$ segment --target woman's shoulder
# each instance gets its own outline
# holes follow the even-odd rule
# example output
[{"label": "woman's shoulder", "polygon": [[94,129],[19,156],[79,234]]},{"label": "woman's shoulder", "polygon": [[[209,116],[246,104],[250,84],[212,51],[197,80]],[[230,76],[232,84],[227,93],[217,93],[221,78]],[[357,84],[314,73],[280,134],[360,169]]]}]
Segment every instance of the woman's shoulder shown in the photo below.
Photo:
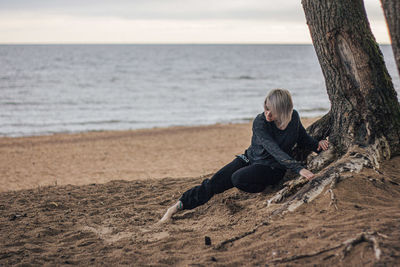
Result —
[{"label": "woman's shoulder", "polygon": [[265,119],[265,115],[262,111],[262,113],[260,113],[257,115],[256,116],[253,121],[254,122],[260,121],[264,121]]},{"label": "woman's shoulder", "polygon": [[273,123],[274,122],[269,122],[266,120],[264,112],[258,114],[253,121],[253,128],[255,127],[259,128],[260,127],[266,129],[264,128],[268,128],[269,129]]},{"label": "woman's shoulder", "polygon": [[264,120],[265,122],[265,117],[264,113],[261,113],[259,114],[254,118],[253,123],[253,127],[255,124],[259,124],[263,122]]},{"label": "woman's shoulder", "polygon": [[293,109],[292,116],[299,118],[299,114],[297,110]]},{"label": "woman's shoulder", "polygon": [[297,122],[301,121],[300,120],[300,116],[298,112],[296,111],[298,110],[293,109],[292,116],[292,121]]}]

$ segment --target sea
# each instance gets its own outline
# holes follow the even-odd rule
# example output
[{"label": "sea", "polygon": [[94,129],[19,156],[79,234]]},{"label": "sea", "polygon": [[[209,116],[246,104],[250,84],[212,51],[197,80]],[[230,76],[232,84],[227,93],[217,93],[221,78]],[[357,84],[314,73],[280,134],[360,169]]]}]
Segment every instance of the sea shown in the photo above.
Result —
[{"label": "sea", "polygon": [[[263,110],[263,101],[270,88],[287,88],[292,94],[294,105],[302,117],[312,117],[324,115],[329,110],[330,105],[319,63],[312,45],[0,45],[0,136],[13,137],[110,130],[121,130],[176,126],[188,126],[248,122]],[[400,88],[400,82],[390,45],[382,45],[381,49],[384,55],[386,64],[398,93]]]}]

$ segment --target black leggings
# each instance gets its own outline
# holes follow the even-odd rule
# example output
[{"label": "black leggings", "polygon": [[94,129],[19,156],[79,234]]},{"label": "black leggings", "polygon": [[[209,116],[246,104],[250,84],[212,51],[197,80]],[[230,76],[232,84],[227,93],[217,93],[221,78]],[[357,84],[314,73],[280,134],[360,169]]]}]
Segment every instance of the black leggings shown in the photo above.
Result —
[{"label": "black leggings", "polygon": [[246,192],[253,193],[261,192],[269,185],[275,184],[281,180],[285,174],[285,170],[270,167],[266,165],[256,164],[251,165],[240,158],[235,158],[232,162],[228,164],[221,169],[210,179],[203,180],[202,184],[194,187],[184,193],[179,200],[183,203],[183,209],[192,209],[204,204],[215,195],[223,192],[233,187],[235,187]]}]

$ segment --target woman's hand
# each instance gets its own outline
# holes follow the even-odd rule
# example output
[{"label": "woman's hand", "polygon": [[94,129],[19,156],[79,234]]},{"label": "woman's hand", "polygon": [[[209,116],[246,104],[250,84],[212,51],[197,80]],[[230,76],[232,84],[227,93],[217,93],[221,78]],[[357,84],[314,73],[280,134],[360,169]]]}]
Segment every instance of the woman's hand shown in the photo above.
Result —
[{"label": "woman's hand", "polygon": [[300,170],[299,174],[306,178],[310,180],[314,178],[314,174],[310,171],[307,169],[304,168]]},{"label": "woman's hand", "polygon": [[317,150],[320,151],[321,149],[323,150],[327,150],[329,146],[329,141],[327,140],[323,140],[319,141],[319,142]]}]

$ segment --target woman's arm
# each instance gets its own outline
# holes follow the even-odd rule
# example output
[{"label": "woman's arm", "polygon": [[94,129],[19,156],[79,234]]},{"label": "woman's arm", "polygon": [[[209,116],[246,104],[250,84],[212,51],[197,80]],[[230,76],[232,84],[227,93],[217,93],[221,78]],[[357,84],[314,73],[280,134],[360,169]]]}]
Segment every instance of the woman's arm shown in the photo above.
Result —
[{"label": "woman's arm", "polygon": [[301,147],[310,149],[310,150],[318,153],[319,152],[318,147],[319,149],[319,142],[317,141],[307,133],[300,120],[300,117],[299,120],[299,128],[297,144]]},{"label": "woman's arm", "polygon": [[329,144],[328,140],[325,140],[317,141],[307,133],[300,120],[299,118],[299,133],[297,142],[299,146],[304,148],[308,148],[312,151],[319,153],[322,150],[327,150],[329,146]]},{"label": "woman's arm", "polygon": [[268,129],[265,124],[261,117],[257,117],[254,121],[253,126],[253,133],[262,145],[265,150],[280,164],[284,166],[284,167],[293,171],[300,174],[300,171],[305,168],[299,162],[295,160],[282,150],[275,141],[269,133]]}]

